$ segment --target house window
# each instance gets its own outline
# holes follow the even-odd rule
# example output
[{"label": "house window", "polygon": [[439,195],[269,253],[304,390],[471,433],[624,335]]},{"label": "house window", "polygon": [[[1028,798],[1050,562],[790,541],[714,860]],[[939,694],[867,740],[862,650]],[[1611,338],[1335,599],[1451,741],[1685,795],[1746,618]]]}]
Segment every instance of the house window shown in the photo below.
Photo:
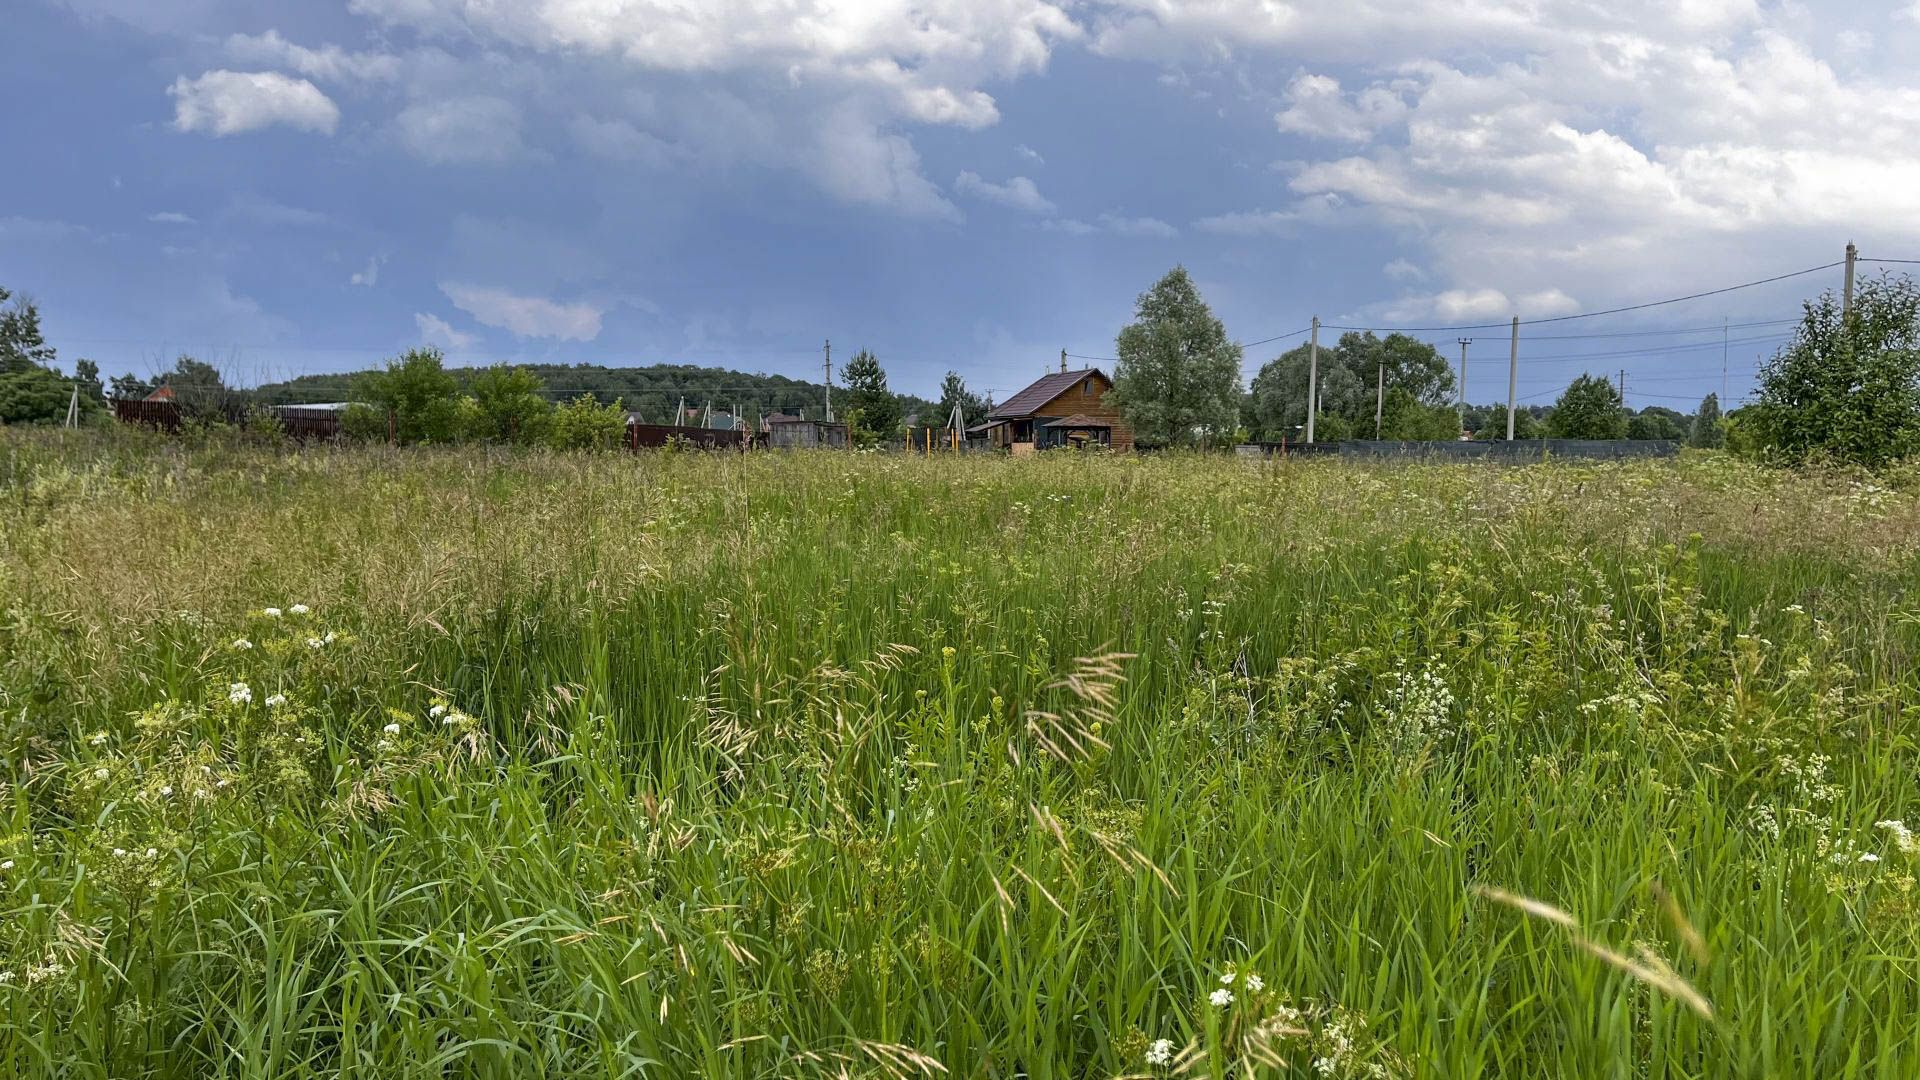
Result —
[{"label": "house window", "polygon": [[1090,378],[1083,381],[1082,392],[1084,396],[1090,396],[1092,389],[1091,379]]}]

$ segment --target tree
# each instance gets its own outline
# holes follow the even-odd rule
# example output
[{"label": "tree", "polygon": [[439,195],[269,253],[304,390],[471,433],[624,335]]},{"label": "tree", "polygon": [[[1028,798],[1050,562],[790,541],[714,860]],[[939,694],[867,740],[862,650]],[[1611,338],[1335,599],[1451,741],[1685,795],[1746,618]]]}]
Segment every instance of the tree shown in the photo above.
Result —
[{"label": "tree", "polygon": [[34,368],[51,369],[55,359],[55,350],[46,344],[40,328],[40,316],[36,305],[28,298],[16,296],[4,288],[0,288],[0,319],[0,373],[23,374]]},{"label": "tree", "polygon": [[[1503,404],[1496,404],[1473,410],[1481,415],[1478,424],[1473,428],[1476,440],[1491,441],[1505,441],[1507,431],[1507,407]],[[1542,437],[1542,426],[1530,409],[1522,407],[1515,411],[1514,434],[1515,440],[1537,439]]]},{"label": "tree", "polygon": [[[1450,404],[1455,381],[1451,367],[1431,344],[1397,332],[1382,339],[1370,332],[1348,332],[1334,345],[1321,347],[1317,392],[1321,411],[1343,417],[1342,430],[1373,437],[1382,379],[1387,391],[1379,433],[1389,439],[1454,439],[1459,433],[1458,414]],[[1312,345],[1300,345],[1265,365],[1253,382],[1251,429],[1264,441],[1303,437]],[[1316,440],[1334,441],[1316,419]]]},{"label": "tree", "polygon": [[415,348],[388,363],[384,371],[369,374],[361,378],[359,393],[376,412],[389,417],[394,438],[399,444],[455,442],[461,435],[458,385],[444,369],[442,353],[434,347]]},{"label": "tree", "polygon": [[988,411],[984,399],[968,390],[961,376],[953,371],[948,371],[942,381],[940,398],[938,404],[938,422],[945,425],[956,407],[962,410],[964,423],[971,425],[981,423]]},{"label": "tree", "polygon": [[544,386],[540,379],[524,367],[493,365],[473,378],[471,388],[479,413],[479,433],[482,437],[525,445],[543,442],[551,407],[544,395]]},{"label": "tree", "polygon": [[626,410],[617,398],[611,405],[601,405],[592,393],[585,393],[554,409],[547,425],[549,444],[556,449],[601,451],[619,448],[626,429]]},{"label": "tree", "polygon": [[1701,403],[1692,421],[1688,439],[1689,445],[1698,448],[1720,448],[1726,444],[1726,425],[1723,420],[1719,400],[1716,393],[1708,393]]},{"label": "tree", "polygon": [[1742,443],[1758,456],[1789,464],[1821,459],[1878,468],[1920,451],[1920,290],[1911,278],[1884,275],[1864,282],[1851,311],[1843,315],[1831,291],[1804,305],[1803,318],[1792,339],[1762,368],[1755,402],[1741,411]]},{"label": "tree", "polygon": [[1584,373],[1571,384],[1556,402],[1547,420],[1547,433],[1550,438],[1599,440],[1624,439],[1627,435],[1628,423],[1619,392],[1614,385],[1603,377]]},{"label": "tree", "polygon": [[169,388],[178,411],[184,418],[221,422],[237,419],[244,411],[250,397],[247,393],[229,388],[217,367],[185,354],[177,357],[173,368],[158,375],[155,380],[156,386]]},{"label": "tree", "polygon": [[75,382],[79,384],[83,401],[97,406],[105,399],[105,391],[100,376],[98,365],[91,360],[82,358],[75,363]]},{"label": "tree", "polygon": [[861,445],[872,445],[879,440],[890,440],[898,434],[903,424],[903,410],[898,398],[888,389],[886,373],[872,352],[863,349],[850,360],[842,371],[848,389],[846,407],[851,432]]},{"label": "tree", "polygon": [[142,400],[154,391],[154,386],[149,382],[130,373],[127,373],[113,378],[110,382],[108,392],[109,397],[114,400]]},{"label": "tree", "polygon": [[1176,267],[1136,301],[1136,320],[1120,332],[1117,341],[1119,361],[1110,398],[1133,427],[1137,442],[1149,446],[1205,445],[1230,436],[1237,427],[1243,350],[1228,339],[1223,326],[1204,302],[1184,267]]},{"label": "tree", "polygon": [[1626,437],[1631,440],[1642,441],[1678,441],[1686,438],[1690,419],[1674,410],[1658,406],[1649,406],[1629,419]]}]

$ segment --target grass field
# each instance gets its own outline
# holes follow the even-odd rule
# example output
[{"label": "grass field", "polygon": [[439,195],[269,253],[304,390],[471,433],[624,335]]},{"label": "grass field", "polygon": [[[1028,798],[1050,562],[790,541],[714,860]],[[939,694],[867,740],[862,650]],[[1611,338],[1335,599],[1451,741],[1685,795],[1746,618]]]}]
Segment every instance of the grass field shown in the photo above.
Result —
[{"label": "grass field", "polygon": [[143,1077],[1806,1077],[1920,1076],[1920,675],[1920,489],[1832,475],[1768,474],[1718,457],[1619,466],[1377,467],[1181,458],[919,459],[863,455],[583,457],[251,449],[0,432],[0,1076]]}]

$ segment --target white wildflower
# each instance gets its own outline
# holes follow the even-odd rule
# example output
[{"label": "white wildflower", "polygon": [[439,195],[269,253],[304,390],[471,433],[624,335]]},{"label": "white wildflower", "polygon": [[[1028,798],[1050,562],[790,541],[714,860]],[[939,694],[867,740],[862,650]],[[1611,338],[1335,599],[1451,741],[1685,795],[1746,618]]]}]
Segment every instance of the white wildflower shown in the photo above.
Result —
[{"label": "white wildflower", "polygon": [[115,848],[112,853],[117,858],[124,858],[129,853],[123,848]]},{"label": "white wildflower", "polygon": [[242,651],[251,650],[254,644],[249,640],[245,638],[239,638],[234,641],[231,647],[235,650]]},{"label": "white wildflower", "polygon": [[0,871],[12,870],[15,864],[13,859],[8,859],[0,862]]},{"label": "white wildflower", "polygon": [[399,734],[401,729],[399,723],[389,723],[382,729],[386,734],[393,735]]},{"label": "white wildflower", "polygon": [[1909,855],[1920,854],[1920,838],[1902,820],[1886,820],[1875,823],[1875,827],[1887,831],[1892,837],[1896,846],[1901,853]]},{"label": "white wildflower", "polygon": [[1861,854],[1858,858],[1858,862],[1863,863],[1876,863],[1882,860],[1879,855],[1871,852]]},{"label": "white wildflower", "polygon": [[1250,992],[1260,992],[1264,987],[1264,980],[1256,973],[1249,973],[1244,980],[1244,986]]},{"label": "white wildflower", "polygon": [[438,719],[447,713],[447,706],[438,704],[429,709],[429,714],[430,718]]},{"label": "white wildflower", "polygon": [[1232,971],[1228,971],[1219,977],[1220,983],[1224,986],[1230,986],[1234,981],[1237,975]]},{"label": "white wildflower", "polygon": [[307,646],[311,649],[322,649],[326,643],[321,638],[315,637],[310,637],[306,639]]},{"label": "white wildflower", "polygon": [[273,607],[268,607],[262,610],[263,615],[269,618],[279,618],[282,614],[281,608]]},{"label": "white wildflower", "polygon": [[104,781],[109,778],[110,774],[108,769],[104,767],[99,767],[94,772],[94,779]]},{"label": "white wildflower", "polygon": [[287,697],[283,694],[276,693],[266,699],[265,705],[271,708],[282,706],[288,701]]},{"label": "white wildflower", "polygon": [[308,614],[310,610],[308,606],[302,603],[297,603],[290,606],[288,610],[290,614],[298,616]]},{"label": "white wildflower", "polygon": [[170,785],[163,785],[160,789],[160,794],[164,797],[169,797],[173,794],[174,788]]},{"label": "white wildflower", "polygon": [[1216,1007],[1225,1008],[1233,1003],[1233,993],[1224,987],[1213,991],[1209,996],[1210,1003]]},{"label": "white wildflower", "polygon": [[150,859],[158,857],[159,853],[157,848],[150,848],[146,852],[146,857]]},{"label": "white wildflower", "polygon": [[1173,1057],[1172,1040],[1163,1038],[1154,1041],[1145,1054],[1145,1061],[1150,1066],[1165,1066],[1171,1064]]},{"label": "white wildflower", "polygon": [[100,746],[107,742],[109,737],[106,732],[100,731],[91,736],[88,741],[92,746]]},{"label": "white wildflower", "polygon": [[228,698],[233,705],[250,705],[253,700],[253,694],[251,688],[245,683],[237,682],[230,685]]},{"label": "white wildflower", "polygon": [[322,639],[324,644],[333,644],[336,640],[336,634],[332,631],[328,631]]}]

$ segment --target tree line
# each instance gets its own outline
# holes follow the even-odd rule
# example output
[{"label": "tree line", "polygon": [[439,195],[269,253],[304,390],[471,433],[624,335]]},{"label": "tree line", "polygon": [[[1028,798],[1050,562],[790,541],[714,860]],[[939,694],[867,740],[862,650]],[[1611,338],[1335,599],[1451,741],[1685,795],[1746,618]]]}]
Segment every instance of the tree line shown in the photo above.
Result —
[{"label": "tree line", "polygon": [[[1317,440],[1506,438],[1506,405],[1457,405],[1455,371],[1432,344],[1401,333],[1348,332],[1319,348],[1317,384],[1310,396],[1312,345],[1299,344],[1264,364],[1249,387],[1242,387],[1243,348],[1231,340],[1184,268],[1178,266],[1137,299],[1134,320],[1119,332],[1112,398],[1143,447],[1212,446],[1247,440],[1274,443],[1304,438],[1311,395]],[[1728,447],[1750,457],[1785,464],[1825,461],[1880,467],[1920,453],[1920,290],[1910,277],[1884,275],[1864,283],[1850,306],[1830,293],[1802,304],[1802,318],[1791,338],[1760,371],[1758,391],[1747,406],[1730,411],[1710,392],[1691,415],[1657,405],[1631,411],[1617,386],[1602,375],[1581,374],[1550,405],[1514,410],[1515,438],[1674,440],[1705,448]]]}]

